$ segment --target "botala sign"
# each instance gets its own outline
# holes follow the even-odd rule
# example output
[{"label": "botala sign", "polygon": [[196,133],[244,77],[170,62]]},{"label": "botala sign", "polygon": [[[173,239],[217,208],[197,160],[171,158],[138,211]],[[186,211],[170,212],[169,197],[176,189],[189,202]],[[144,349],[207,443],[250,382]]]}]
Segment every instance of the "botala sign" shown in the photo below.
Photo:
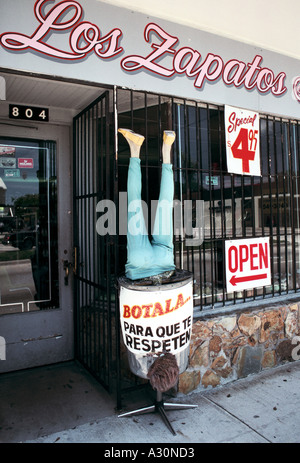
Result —
[{"label": "botala sign", "polygon": [[[133,36],[141,29],[138,20],[134,26],[124,20],[129,11],[115,7],[109,18],[109,24],[96,24],[88,20],[90,13],[94,21],[103,17],[102,12],[104,8],[108,17],[111,6],[93,1],[85,2],[85,12],[79,1],[62,0],[55,3],[51,0],[39,0],[32,4],[35,20],[25,23],[26,30],[31,27],[30,33],[25,34],[17,30],[12,29],[12,25],[0,21],[1,29],[0,42],[3,51],[18,53],[20,60],[24,59],[22,55],[31,52],[36,56],[51,60],[54,67],[53,74],[58,73],[57,69],[66,71],[66,67],[56,68],[57,63],[82,62],[80,72],[85,70],[87,81],[91,74],[87,59],[97,58],[92,64],[93,78],[98,78],[95,63],[106,63],[99,67],[99,79],[105,77],[102,73],[106,68],[108,76],[112,62],[119,60],[121,74],[114,78],[118,80],[120,75],[142,72],[144,80],[148,82],[148,76],[159,77],[166,81],[172,78],[172,87],[177,95],[177,83],[173,81],[175,76],[184,76],[193,83],[195,90],[203,90],[205,83],[217,85],[221,82],[227,87],[245,90],[249,92],[257,91],[260,95],[269,95],[278,98],[286,94],[290,83],[294,100],[300,100],[300,78],[293,76],[293,82],[287,82],[287,71],[278,70],[278,61],[273,60],[276,71],[265,65],[263,56],[258,54],[244,60],[236,56],[228,58],[228,49],[221,43],[227,40],[214,36],[209,36],[208,44],[213,43],[212,37],[223,50],[221,54],[227,54],[227,58],[214,51],[205,52],[202,56],[191,39],[186,39],[194,46],[184,46],[178,36],[172,34],[156,22],[149,22],[144,28],[144,36]],[[203,32],[188,28],[184,28],[190,38],[194,33],[203,38]],[[130,36],[130,53],[126,50],[127,36]],[[27,9],[30,2],[21,2],[20,8]],[[11,8],[10,2],[3,2],[2,8]],[[123,32],[122,28],[125,23],[128,31]],[[117,24],[111,28],[112,18]],[[122,85],[122,82],[114,81],[114,85]],[[298,60],[293,60],[293,69],[297,69],[294,62]],[[24,28],[23,20],[19,28]],[[76,67],[77,78],[79,68]],[[243,51],[248,47],[244,44]],[[27,60],[27,66],[32,64]],[[132,48],[136,47],[136,54]],[[182,87],[178,81],[178,88]]]},{"label": "botala sign", "polygon": [[158,354],[164,352],[170,352],[175,355],[181,352],[189,346],[190,340],[193,317],[193,281],[187,283],[180,287],[154,291],[144,290],[142,291],[134,290],[121,286],[120,291],[120,309],[121,325],[124,344],[131,353],[147,355]]}]

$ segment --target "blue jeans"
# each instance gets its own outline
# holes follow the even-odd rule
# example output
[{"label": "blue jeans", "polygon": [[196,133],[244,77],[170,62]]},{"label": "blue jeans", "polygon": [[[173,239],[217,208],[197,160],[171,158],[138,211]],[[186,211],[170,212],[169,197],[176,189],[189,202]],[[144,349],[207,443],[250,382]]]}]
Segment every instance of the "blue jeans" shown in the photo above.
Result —
[{"label": "blue jeans", "polygon": [[173,206],[174,189],[173,170],[171,164],[162,164],[162,172],[160,190],[151,243],[149,239],[142,208],[141,194],[142,184],[140,158],[130,157],[127,185],[128,202],[127,247],[127,262],[125,268],[125,273],[127,278],[134,280],[151,276],[175,269],[173,250],[173,218],[172,214]]}]

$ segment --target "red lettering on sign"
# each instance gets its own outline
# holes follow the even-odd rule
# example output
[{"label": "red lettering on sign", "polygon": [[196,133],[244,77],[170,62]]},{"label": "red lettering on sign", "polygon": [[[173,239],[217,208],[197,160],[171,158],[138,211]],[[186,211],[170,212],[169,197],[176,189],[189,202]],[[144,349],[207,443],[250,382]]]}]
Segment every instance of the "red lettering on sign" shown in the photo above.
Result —
[{"label": "red lettering on sign", "polygon": [[164,314],[163,308],[162,307],[160,303],[158,302],[156,302],[154,308],[152,315],[152,317],[156,317],[157,315],[159,316]]},{"label": "red lettering on sign", "polygon": [[147,305],[143,305],[142,308],[144,311],[145,309],[144,318],[149,318],[150,316],[150,310],[153,306],[153,304],[149,304]]},{"label": "red lettering on sign", "polygon": [[236,246],[231,246],[228,251],[228,261],[229,271],[232,273],[236,272],[238,269],[238,250]]},{"label": "red lettering on sign", "polygon": [[243,271],[243,264],[248,261],[249,257],[249,250],[247,245],[242,245],[240,246],[239,257],[239,265],[240,271]]},{"label": "red lettering on sign", "polygon": [[[155,50],[145,57],[138,55],[131,55],[124,58],[121,63],[122,68],[127,72],[135,71],[144,68],[159,75],[166,77],[170,77],[175,74],[186,74],[186,77],[195,77],[194,86],[197,88],[202,88],[206,81],[214,81],[221,77],[226,85],[233,85],[238,88],[243,85],[247,90],[251,90],[256,87],[260,92],[265,93],[270,91],[275,95],[281,95],[288,90],[284,85],[284,80],[287,75],[283,72],[276,77],[270,69],[260,67],[263,57],[257,54],[251,63],[246,63],[236,60],[231,60],[224,64],[223,59],[219,56],[212,53],[208,53],[200,65],[201,55],[198,51],[188,47],[184,47],[177,51],[173,48],[179,41],[177,37],[169,34],[155,23],[149,23],[145,29],[144,35],[147,42],[150,42],[150,33],[154,32],[163,43],[152,43],[151,48]],[[166,67],[161,64],[163,59],[170,54],[174,55],[172,67]]]},{"label": "red lettering on sign", "polygon": [[267,269],[269,266],[269,262],[268,243],[253,243],[249,245],[247,244],[240,244],[239,246],[231,245],[228,250],[228,268],[231,273],[240,272],[244,271],[245,264],[249,264],[250,270],[254,270]]},{"label": "red lettering on sign", "polygon": [[164,41],[159,45],[154,43],[151,47],[154,51],[149,54],[148,56],[144,57],[137,55],[130,56],[123,59],[121,63],[122,68],[127,71],[134,71],[143,67],[157,74],[162,75],[166,77],[171,77],[175,73],[174,69],[169,69],[158,64],[159,63],[154,62],[161,57],[166,54],[175,54],[173,47],[178,41],[178,38],[172,36],[168,34],[161,28],[155,24],[149,24],[145,29],[144,35],[147,42],[151,41],[150,40],[150,34],[152,31],[156,33],[160,39]]},{"label": "red lettering on sign", "polygon": [[131,310],[131,314],[133,318],[137,319],[141,317],[142,313],[142,310],[140,306],[136,305],[134,305]]},{"label": "red lettering on sign", "polygon": [[254,161],[255,157],[255,151],[249,150],[248,137],[248,129],[244,128],[241,128],[239,133],[234,143],[231,148],[232,152],[234,158],[242,160],[242,169],[244,173],[250,173],[250,166],[249,162]]},{"label": "red lettering on sign", "polygon": [[[120,29],[113,29],[109,34],[102,36],[98,27],[89,22],[78,23],[82,16],[83,12],[82,6],[77,1],[62,1],[58,4],[52,7],[47,14],[42,14],[42,8],[48,0],[38,0],[35,5],[35,15],[40,24],[31,36],[27,36],[23,34],[10,32],[2,34],[0,39],[3,46],[8,49],[13,50],[25,50],[29,48],[44,54],[65,60],[83,59],[87,54],[93,50],[97,56],[106,59],[113,57],[124,50],[117,45],[122,33]],[[72,52],[61,50],[51,46],[46,43],[46,37],[54,31],[65,31],[71,29],[69,41]],[[70,20],[62,21],[62,18],[71,12],[74,14]],[[83,41],[83,46],[79,48],[79,41]]]},{"label": "red lettering on sign", "polygon": [[191,298],[190,296],[186,299],[184,299],[183,294],[179,293],[176,299],[176,303],[174,307],[171,306],[171,299],[165,300],[165,307],[159,302],[155,302],[153,306],[152,302],[151,304],[139,306],[140,305],[134,305],[131,307],[128,305],[123,304],[123,318],[128,318],[133,317],[134,319],[145,318],[152,318],[170,313],[183,307]]},{"label": "red lettering on sign", "polygon": [[250,269],[253,270],[257,270],[259,267],[256,265],[254,265],[254,261],[258,256],[259,255],[254,252],[254,248],[257,248],[257,244],[250,244]]},{"label": "red lettering on sign", "polygon": [[268,268],[269,261],[268,250],[268,244],[266,243],[259,243],[259,268]]},{"label": "red lettering on sign", "polygon": [[124,305],[123,308],[124,309],[123,314],[123,318],[129,318],[131,313],[130,310],[130,306],[126,305]]},{"label": "red lettering on sign", "polygon": [[225,242],[226,254],[226,278],[228,290],[236,290],[249,289],[255,287],[271,284],[270,262],[269,239],[267,238],[250,238],[250,239],[230,241]]},{"label": "red lettering on sign", "polygon": [[227,130],[230,133],[234,131],[241,125],[247,124],[251,124],[253,128],[257,117],[257,113],[256,115],[255,113],[253,117],[250,116],[246,117],[238,118],[235,111],[233,111],[230,115],[228,119],[229,120],[229,124]]},{"label": "red lettering on sign", "polygon": [[[171,35],[158,25],[154,23],[150,23],[145,26],[144,35],[145,41],[149,44],[154,34],[159,40],[152,39],[151,52],[143,56],[134,54],[124,57],[120,64],[125,72],[132,72],[143,68],[158,75],[169,78],[176,74],[184,74],[188,77],[194,77],[194,87],[201,89],[206,82],[211,82],[221,78],[225,85],[233,85],[237,88],[243,86],[247,91],[255,88],[262,93],[272,92],[275,96],[284,94],[287,90],[284,84],[287,73],[281,72],[276,76],[272,70],[261,66],[263,58],[257,54],[249,64],[232,58],[226,64],[219,55],[210,52],[203,59],[198,51],[189,47],[182,47],[179,51],[174,48],[179,41],[178,37]],[[79,1],[63,0],[51,7],[46,15],[45,10],[46,5],[51,0],[37,0],[34,7],[34,12],[39,24],[35,31],[30,35],[14,32],[5,32],[0,37],[0,42],[7,50],[22,51],[30,49],[43,54],[63,60],[73,60],[84,59],[88,53],[93,52],[99,57],[103,59],[113,58],[124,50],[118,45],[123,33],[119,28],[114,28],[104,36],[97,25],[87,21],[80,21],[84,13]],[[55,32],[69,31],[69,42],[70,50],[66,50],[52,46],[48,43]],[[174,56],[173,61],[169,62],[170,55]],[[168,65],[164,65],[163,59],[168,61]]]}]

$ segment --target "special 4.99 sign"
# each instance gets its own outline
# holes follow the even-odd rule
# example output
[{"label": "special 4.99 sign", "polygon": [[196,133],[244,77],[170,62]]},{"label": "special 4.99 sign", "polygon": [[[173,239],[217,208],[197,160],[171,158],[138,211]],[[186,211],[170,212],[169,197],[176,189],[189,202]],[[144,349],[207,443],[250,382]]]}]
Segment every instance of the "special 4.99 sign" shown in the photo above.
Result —
[{"label": "special 4.99 sign", "polygon": [[259,138],[259,114],[248,110],[233,107],[229,106],[225,106],[225,124],[226,144],[227,164],[228,172],[245,175],[261,176],[260,161]]}]

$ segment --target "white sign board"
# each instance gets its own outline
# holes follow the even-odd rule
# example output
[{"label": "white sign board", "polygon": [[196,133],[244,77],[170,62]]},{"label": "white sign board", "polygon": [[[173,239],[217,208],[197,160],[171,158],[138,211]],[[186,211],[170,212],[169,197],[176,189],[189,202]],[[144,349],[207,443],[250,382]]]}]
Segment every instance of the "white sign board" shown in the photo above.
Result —
[{"label": "white sign board", "polygon": [[168,290],[160,291],[140,291],[128,289],[121,286],[120,291],[120,313],[121,325],[124,343],[129,351],[136,354],[149,354],[165,352],[169,352],[176,354],[188,347],[190,340],[193,316],[193,283],[189,281],[186,285]]},{"label": "white sign board", "polygon": [[227,164],[228,172],[245,175],[260,176],[261,174],[260,164],[259,119],[259,114],[255,112],[225,105],[225,110],[224,114],[225,118],[225,126],[226,146]]},{"label": "white sign board", "polygon": [[271,284],[270,253],[270,249],[269,238],[261,237],[258,238],[231,240],[225,242],[226,283],[227,291],[229,292],[236,291],[269,285]]}]

